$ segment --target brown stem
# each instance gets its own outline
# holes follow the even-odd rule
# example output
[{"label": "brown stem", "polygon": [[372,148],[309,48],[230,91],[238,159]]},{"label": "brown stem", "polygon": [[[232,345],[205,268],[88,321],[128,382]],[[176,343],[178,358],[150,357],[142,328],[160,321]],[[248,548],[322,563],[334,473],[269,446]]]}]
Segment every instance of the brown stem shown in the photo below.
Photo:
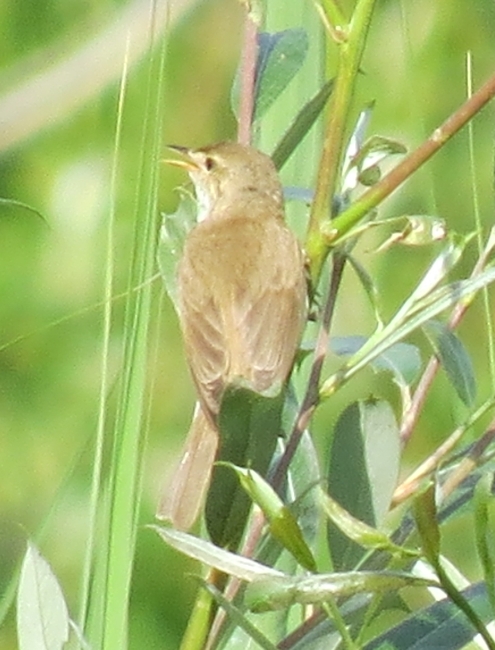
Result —
[{"label": "brown stem", "polygon": [[257,36],[258,28],[249,11],[246,12],[244,38],[241,59],[241,79],[238,133],[238,142],[245,145],[250,145],[252,136],[252,123],[254,111],[254,94],[256,74],[257,53],[258,49],[257,42]]},{"label": "brown stem", "polygon": [[367,191],[343,213],[334,220],[322,226],[321,233],[329,247],[334,245],[339,237],[347,232],[361,219],[394,191],[449,140],[454,135],[486,104],[495,96],[495,74],[438,128],[434,130],[430,137],[385,176],[382,180]]},{"label": "brown stem", "polygon": [[442,486],[442,498],[445,499],[456,489],[461,482],[467,478],[479,463],[482,455],[495,438],[495,420],[493,420],[483,435],[473,446],[467,457],[463,459],[459,465],[446,480]]},{"label": "brown stem", "polygon": [[329,290],[323,313],[322,321],[315,348],[313,365],[311,371],[307,390],[296,422],[283,455],[276,468],[272,483],[275,490],[281,487],[289,466],[302,436],[310,421],[319,399],[319,385],[323,364],[327,355],[330,327],[335,308],[337,295],[341,282],[346,259],[343,254],[335,253],[332,262],[332,272]]}]

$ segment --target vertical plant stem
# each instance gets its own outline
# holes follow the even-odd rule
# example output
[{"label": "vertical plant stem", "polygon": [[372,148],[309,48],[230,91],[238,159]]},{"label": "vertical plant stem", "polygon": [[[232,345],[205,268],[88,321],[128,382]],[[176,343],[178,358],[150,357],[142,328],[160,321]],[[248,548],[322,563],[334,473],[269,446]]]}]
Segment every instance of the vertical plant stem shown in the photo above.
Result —
[{"label": "vertical plant stem", "polygon": [[238,133],[238,142],[245,145],[250,145],[252,138],[252,123],[254,111],[254,93],[256,74],[257,52],[258,51],[257,40],[258,26],[250,12],[246,9],[245,27],[243,45],[241,59],[241,81]]},{"label": "vertical plant stem", "polygon": [[[126,650],[128,640],[128,610],[140,497],[142,456],[144,445],[142,433],[145,407],[145,391],[147,379],[148,335],[152,289],[149,283],[133,297],[129,296],[127,308],[122,382],[119,397],[119,405],[114,432],[114,444],[108,494],[109,498],[109,523],[103,613],[102,650]],[[153,274],[156,230],[158,160],[161,143],[160,130],[162,113],[161,96],[165,48],[150,54],[146,85],[147,90],[138,183],[136,188],[134,253],[131,267],[130,280],[133,285],[141,283]],[[150,52],[152,52],[156,30],[154,9],[152,7],[150,19]]]},{"label": "vertical plant stem", "polygon": [[[483,230],[478,197],[480,193],[476,168],[475,161],[474,128],[472,119],[468,124],[468,136],[469,158],[470,176],[472,187],[473,210],[479,255],[483,255]],[[488,363],[489,367],[492,391],[495,391],[495,345],[494,326],[488,288],[485,288],[482,292],[488,352]],[[467,93],[469,98],[473,96],[472,62],[471,52],[468,52],[466,65],[467,69]]]},{"label": "vertical plant stem", "polygon": [[346,126],[359,69],[370,24],[375,0],[359,0],[346,34],[339,43],[339,59],[335,85],[328,111],[328,119],[325,131],[323,149],[317,178],[315,196],[312,207],[306,244],[306,248],[310,261],[311,276],[314,284],[317,284],[328,249],[327,245],[320,232],[321,225],[329,218],[331,200],[336,191]]},{"label": "vertical plant stem", "polygon": [[307,390],[292,432],[284,452],[274,472],[272,484],[276,490],[280,488],[287,473],[288,468],[303,434],[308,425],[319,400],[319,386],[322,369],[327,354],[331,323],[335,309],[336,301],[342,278],[346,260],[345,256],[336,253],[333,259],[332,275],[323,312],[322,320],[315,348],[313,364],[311,370]]},{"label": "vertical plant stem", "polygon": [[119,93],[116,130],[111,179],[109,220],[107,232],[107,244],[104,289],[104,307],[103,340],[98,420],[97,425],[95,451],[92,480],[89,518],[88,533],[83,571],[79,620],[79,628],[84,631],[89,603],[91,573],[95,550],[96,524],[101,483],[104,441],[106,425],[107,397],[109,386],[109,352],[112,312],[112,301],[114,266],[114,256],[115,248],[114,233],[116,209],[117,176],[122,134],[122,122],[128,67],[128,51],[129,43],[127,42],[122,76]]}]

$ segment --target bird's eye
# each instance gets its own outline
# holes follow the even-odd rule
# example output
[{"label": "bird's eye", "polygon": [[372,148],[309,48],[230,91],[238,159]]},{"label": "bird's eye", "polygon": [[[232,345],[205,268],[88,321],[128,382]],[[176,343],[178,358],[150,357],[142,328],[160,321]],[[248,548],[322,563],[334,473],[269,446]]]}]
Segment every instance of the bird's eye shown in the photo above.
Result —
[{"label": "bird's eye", "polygon": [[215,166],[215,160],[211,157],[206,157],[205,160],[205,168],[207,171],[211,171]]}]

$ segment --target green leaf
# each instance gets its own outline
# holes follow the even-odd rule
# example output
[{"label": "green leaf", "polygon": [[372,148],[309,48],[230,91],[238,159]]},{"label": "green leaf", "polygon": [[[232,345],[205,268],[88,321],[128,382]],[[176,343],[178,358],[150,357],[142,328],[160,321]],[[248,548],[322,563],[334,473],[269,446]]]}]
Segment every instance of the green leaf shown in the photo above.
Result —
[{"label": "green leaf", "polygon": [[484,271],[473,277],[448,284],[433,291],[424,292],[427,286],[423,286],[415,297],[410,297],[386,326],[373,334],[349,361],[333,375],[324,382],[320,390],[320,398],[324,399],[329,397],[356,373],[394,344],[404,339],[417,329],[447,309],[452,307],[463,300],[472,300],[475,293],[495,281],[495,268],[491,266]]},{"label": "green leaf", "polygon": [[424,330],[432,344],[446,372],[449,379],[461,400],[468,406],[472,406],[476,397],[476,379],[471,359],[466,349],[460,340],[453,331],[438,321],[432,320],[424,325]]},{"label": "green leaf", "polygon": [[[370,399],[351,404],[339,417],[334,432],[328,472],[328,494],[357,519],[371,526],[379,526],[388,511],[398,475],[400,456],[400,445],[398,428],[392,409],[386,401]],[[329,524],[327,533],[328,541],[335,568],[340,569],[353,568],[363,553],[362,549],[358,546],[333,525]]]},{"label": "green leaf", "polygon": [[288,498],[291,502],[291,511],[295,513],[305,539],[310,545],[316,540],[319,529],[321,509],[319,501],[317,484],[321,479],[321,473],[318,454],[309,431],[305,431],[301,439],[296,452],[289,468],[287,487]]},{"label": "green leaf", "polygon": [[196,223],[197,204],[193,196],[187,192],[183,192],[179,205],[175,213],[169,214],[163,213],[157,249],[157,260],[160,272],[168,294],[177,310],[176,274],[177,265],[181,257],[186,236]]},{"label": "green leaf", "polygon": [[180,552],[208,566],[213,567],[222,572],[233,576],[241,580],[249,582],[258,579],[268,579],[276,577],[283,577],[283,573],[247,558],[218,547],[207,540],[170,528],[152,525],[148,527],[158,533],[166,543]]},{"label": "green leaf", "polygon": [[[402,383],[411,384],[418,375],[421,368],[421,358],[419,350],[416,345],[400,342],[393,345],[370,362],[372,367],[376,372],[383,371],[391,372],[397,382],[402,385]],[[330,342],[331,349],[336,354],[340,356],[348,356],[354,354],[365,344],[368,339],[360,335],[351,335],[342,337],[333,337]]]},{"label": "green leaf", "polygon": [[23,202],[17,200],[4,198],[0,198],[0,205],[9,208],[19,208],[23,210],[27,211],[41,219],[46,226],[48,226],[48,223],[45,217],[36,209]]},{"label": "green leaf", "polygon": [[445,238],[447,234],[447,229],[445,220],[438,217],[434,217],[426,215],[406,215],[408,216],[398,217],[389,221],[398,222],[405,222],[400,230],[394,232],[377,248],[376,252],[385,250],[396,244],[415,247],[429,245]]},{"label": "green leaf", "polygon": [[424,492],[416,497],[414,501],[414,515],[424,554],[428,560],[433,566],[437,566],[439,562],[440,546],[440,533],[437,518],[435,499],[435,485],[430,485]]},{"label": "green leaf", "polygon": [[344,156],[342,167],[342,183],[341,192],[343,196],[349,197],[353,190],[357,187],[359,180],[359,172],[354,162],[359,153],[364,141],[367,128],[371,119],[372,111],[374,107],[374,101],[362,110],[358,117],[357,121],[348,143]]},{"label": "green leaf", "polygon": [[276,646],[272,644],[260,630],[249,620],[245,614],[241,611],[217,589],[211,584],[199,578],[200,583],[204,589],[208,591],[215,600],[219,606],[223,608],[228,615],[230,620],[239,628],[240,628],[247,634],[248,638],[252,640],[256,643],[256,647],[260,647],[264,650],[277,650]]},{"label": "green leaf", "polygon": [[394,544],[386,534],[370,526],[355,518],[348,512],[336,501],[322,491],[321,490],[320,495],[322,506],[328,518],[350,539],[366,549],[375,550],[384,550],[390,553],[408,557],[417,556],[417,552]]},{"label": "green leaf", "polygon": [[262,612],[286,608],[296,604],[310,604],[321,603],[338,597],[347,598],[360,593],[384,593],[397,590],[407,586],[438,586],[437,582],[405,573],[393,572],[375,572],[358,571],[323,574],[300,578],[288,576],[266,580],[258,580],[251,583],[248,587],[246,594],[246,601],[251,611]]},{"label": "green leaf", "polygon": [[260,33],[258,37],[258,45],[259,49],[256,74],[255,91],[255,107],[253,121],[259,120],[266,111],[286,87],[301,67],[305,59],[309,44],[308,37],[305,30],[301,28],[294,28],[272,34]]},{"label": "green leaf", "polygon": [[476,484],[473,501],[474,509],[476,544],[484,575],[486,586],[488,596],[490,600],[493,612],[495,613],[495,549],[493,532],[494,528],[494,501],[492,493],[493,475],[485,473]]},{"label": "green leaf", "polygon": [[[233,384],[227,387],[223,396],[218,420],[220,435],[219,452],[217,460],[241,467],[250,467],[262,475],[265,475],[275,451],[278,436],[281,430],[281,419],[284,400],[284,390],[275,395],[275,386],[271,394],[259,394],[242,385]],[[242,536],[251,506],[251,501],[240,485],[236,476],[229,468],[221,465],[214,467],[211,484],[208,493],[205,510],[207,528],[213,543],[223,547],[236,548]]]},{"label": "green leaf", "polygon": [[17,599],[17,627],[19,650],[61,650],[69,637],[69,616],[66,603],[60,586],[50,567],[34,545],[29,541],[21,569]]},{"label": "green leaf", "polygon": [[[443,648],[450,650],[459,650],[473,639],[477,632],[470,624],[462,611],[457,608],[449,599],[445,599],[417,612],[398,625],[387,631],[364,646],[363,650],[431,650]],[[486,624],[490,621],[493,615],[488,600],[484,583],[478,583],[460,592]]]},{"label": "green leaf", "polygon": [[382,327],[383,323],[379,307],[379,295],[377,287],[371,276],[361,263],[352,255],[348,255],[348,262],[356,273],[357,277],[366,293],[374,313],[375,318],[378,324],[378,327]]},{"label": "green leaf", "polygon": [[275,148],[271,156],[276,168],[280,170],[309,131],[324,108],[332,92],[334,83],[333,79],[326,82],[314,97],[307,102],[299,112],[286,132]]},{"label": "green leaf", "polygon": [[269,484],[256,471],[231,466],[238,476],[241,484],[253,501],[261,508],[268,522],[270,531],[274,538],[286,548],[301,565],[309,571],[316,571],[316,563],[311,551],[305,541],[301,530],[293,514]]}]

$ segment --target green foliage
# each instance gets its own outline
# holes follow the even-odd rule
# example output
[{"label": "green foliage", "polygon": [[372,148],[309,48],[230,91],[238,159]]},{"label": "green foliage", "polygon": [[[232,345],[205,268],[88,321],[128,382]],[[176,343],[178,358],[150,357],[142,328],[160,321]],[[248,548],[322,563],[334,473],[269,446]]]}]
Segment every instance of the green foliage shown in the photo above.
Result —
[{"label": "green foliage", "polygon": [[69,619],[67,606],[60,586],[50,567],[33,544],[29,543],[21,569],[17,599],[17,615],[19,650],[60,650],[69,639]]},{"label": "green foliage", "polygon": [[[73,648],[204,647],[206,635],[216,635],[216,647],[377,650],[462,649],[479,633],[489,649],[495,646],[486,625],[495,618],[492,421],[495,363],[489,287],[495,281],[494,232],[485,232],[492,210],[492,147],[488,114],[471,121],[468,142],[455,136],[457,126],[433,132],[463,100],[464,51],[474,51],[475,79],[492,74],[494,8],[490,2],[402,6],[372,1],[298,3],[270,0],[258,40],[253,141],[272,154],[289,196],[288,219],[305,243],[314,299],[298,365],[286,394],[258,395],[243,386],[228,389],[221,410],[221,449],[206,507],[206,530],[190,534],[163,527],[150,527],[162,473],[187,427],[191,402],[173,308],[165,301],[160,324],[153,284],[156,259],[169,298],[175,303],[175,274],[183,243],[195,220],[195,202],[186,191],[173,209],[170,188],[181,181],[168,170],[158,184],[160,149],[166,141],[193,145],[234,137],[227,93],[238,55],[237,2],[199,4],[177,28],[171,14],[165,72],[158,38],[163,25],[160,12],[143,18],[157,29],[130,51],[130,68],[122,72],[124,54],[116,56],[108,35],[108,61],[120,69],[99,99],[83,106],[69,83],[46,88],[43,61],[61,60],[82,89],[85,76],[66,48],[92,44],[99,16],[91,6],[60,10],[56,3],[6,3],[0,10],[2,62],[8,68],[0,85],[0,121],[3,125],[0,200],[0,434],[4,472],[0,483],[2,536],[0,648],[61,648],[70,632]],[[406,482],[415,496],[403,503],[397,484],[417,466]],[[425,148],[432,143],[444,149],[422,170]],[[200,589],[188,630],[183,633],[194,588]],[[207,579],[189,579],[198,562],[209,570]],[[25,91],[14,83],[36,61]],[[103,2],[105,15],[121,21],[115,3]],[[43,558],[33,544],[18,543],[21,529],[43,549]],[[39,87],[46,90],[34,112],[29,106]],[[70,117],[59,127],[53,102]],[[399,187],[393,203],[383,200]]]},{"label": "green foliage", "polygon": [[[219,463],[227,462],[242,467],[249,467],[265,475],[275,450],[280,429],[284,396],[283,392],[270,396],[260,395],[243,386],[232,385],[227,388],[223,396],[219,417],[220,447],[218,458]],[[205,514],[208,531],[213,541],[220,546],[234,548],[238,546],[251,506],[251,501],[239,484],[238,478],[230,468],[220,463],[214,469],[205,509]]]},{"label": "green foliage", "polygon": [[[371,399],[352,404],[340,415],[334,431],[327,477],[328,492],[347,510],[355,517],[372,526],[380,527],[389,508],[393,492],[396,486],[399,468],[400,450],[397,424],[391,407],[387,402]],[[332,524],[328,530],[328,542],[332,557],[334,569],[341,571],[355,567],[362,553],[348,533],[344,534]]]}]

